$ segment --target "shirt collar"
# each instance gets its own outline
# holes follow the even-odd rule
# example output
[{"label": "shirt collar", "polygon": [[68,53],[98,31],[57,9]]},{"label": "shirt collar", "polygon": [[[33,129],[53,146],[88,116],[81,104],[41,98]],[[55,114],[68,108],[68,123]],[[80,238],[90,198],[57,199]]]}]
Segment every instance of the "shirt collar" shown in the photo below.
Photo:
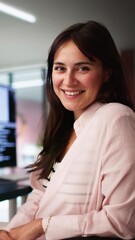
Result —
[{"label": "shirt collar", "polygon": [[79,135],[83,129],[85,127],[86,127],[94,115],[97,110],[105,104],[98,102],[96,102],[94,103],[87,108],[81,115],[74,123],[74,129],[76,133],[76,135]]}]

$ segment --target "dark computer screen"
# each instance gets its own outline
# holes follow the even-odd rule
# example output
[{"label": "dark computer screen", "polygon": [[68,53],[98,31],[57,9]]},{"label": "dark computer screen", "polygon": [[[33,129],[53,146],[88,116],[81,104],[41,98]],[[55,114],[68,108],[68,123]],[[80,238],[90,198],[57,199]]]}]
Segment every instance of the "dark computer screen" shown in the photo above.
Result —
[{"label": "dark computer screen", "polygon": [[0,167],[3,167],[16,166],[16,114],[15,112],[16,108],[15,93],[13,89],[10,86],[0,85]]}]

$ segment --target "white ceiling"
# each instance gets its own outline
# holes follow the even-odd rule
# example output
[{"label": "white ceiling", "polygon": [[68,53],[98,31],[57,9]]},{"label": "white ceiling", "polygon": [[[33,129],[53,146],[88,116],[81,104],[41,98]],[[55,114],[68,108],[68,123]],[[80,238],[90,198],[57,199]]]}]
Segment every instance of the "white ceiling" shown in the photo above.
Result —
[{"label": "white ceiling", "polygon": [[95,20],[105,24],[110,31],[119,49],[135,49],[135,0],[62,0],[1,0],[1,2],[9,4],[34,15],[37,17],[37,22],[32,24],[23,21],[7,15],[1,12],[0,13],[0,70],[19,67],[30,65],[45,65],[47,57],[48,50],[53,40],[57,35],[61,31],[66,27],[74,23],[90,20]]}]

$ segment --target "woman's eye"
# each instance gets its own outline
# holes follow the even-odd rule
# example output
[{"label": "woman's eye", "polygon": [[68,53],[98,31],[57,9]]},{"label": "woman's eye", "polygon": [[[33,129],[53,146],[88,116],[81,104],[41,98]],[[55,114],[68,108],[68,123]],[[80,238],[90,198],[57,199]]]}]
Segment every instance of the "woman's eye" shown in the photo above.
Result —
[{"label": "woman's eye", "polygon": [[62,66],[55,66],[54,69],[56,71],[60,71],[61,72],[65,70],[66,69]]},{"label": "woman's eye", "polygon": [[80,71],[89,71],[91,69],[87,66],[79,66],[78,69]]}]

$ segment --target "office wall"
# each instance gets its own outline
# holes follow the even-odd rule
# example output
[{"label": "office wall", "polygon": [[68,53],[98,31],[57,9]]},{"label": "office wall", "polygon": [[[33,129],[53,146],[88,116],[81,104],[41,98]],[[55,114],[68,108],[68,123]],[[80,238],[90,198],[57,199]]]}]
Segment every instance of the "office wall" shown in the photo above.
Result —
[{"label": "office wall", "polygon": [[127,76],[127,82],[130,92],[132,100],[134,105],[134,110],[135,108],[135,51],[132,49],[126,49],[128,50],[124,50],[121,52],[121,56],[126,70]]}]

